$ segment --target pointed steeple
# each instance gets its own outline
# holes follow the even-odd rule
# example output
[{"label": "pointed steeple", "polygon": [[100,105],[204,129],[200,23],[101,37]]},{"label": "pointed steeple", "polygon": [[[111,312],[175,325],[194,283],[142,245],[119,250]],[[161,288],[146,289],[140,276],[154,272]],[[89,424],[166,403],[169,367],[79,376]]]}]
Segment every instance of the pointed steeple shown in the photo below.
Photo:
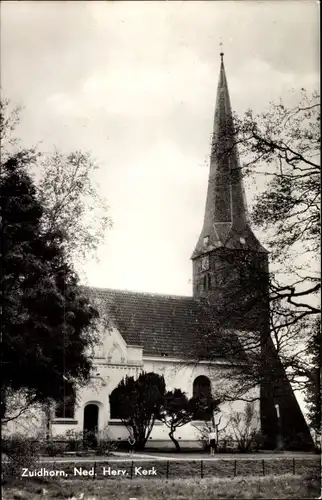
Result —
[{"label": "pointed steeple", "polygon": [[224,54],[220,53],[221,62],[214,121],[212,146],[208,187],[203,227],[192,258],[220,247],[249,250],[260,252],[266,252],[253,233],[249,225],[243,182],[237,148],[234,144],[232,112],[223,58]]}]

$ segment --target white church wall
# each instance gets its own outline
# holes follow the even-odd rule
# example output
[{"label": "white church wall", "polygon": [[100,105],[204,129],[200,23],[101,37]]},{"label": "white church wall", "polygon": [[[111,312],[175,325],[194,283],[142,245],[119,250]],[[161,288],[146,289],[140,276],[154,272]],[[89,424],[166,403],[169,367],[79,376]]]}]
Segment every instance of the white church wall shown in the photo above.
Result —
[{"label": "white church wall", "polygon": [[[193,396],[193,382],[199,376],[207,376],[211,383],[213,396],[221,398],[221,392],[233,392],[234,383],[231,368],[219,361],[215,364],[203,363],[189,363],[176,359],[143,356],[143,349],[139,346],[127,346],[120,333],[112,322],[103,316],[99,330],[99,341],[94,351],[95,355],[93,372],[93,376],[90,384],[79,391],[75,419],[68,424],[65,420],[60,422],[56,419],[53,424],[53,434],[57,435],[72,429],[82,432],[84,425],[84,411],[87,404],[96,404],[99,408],[98,428],[100,432],[108,426],[108,433],[111,438],[117,440],[123,440],[127,438],[128,432],[124,425],[117,419],[111,419],[109,400],[109,396],[123,378],[127,375],[137,377],[141,371],[157,373],[164,376],[167,390],[178,388],[185,392],[189,398]],[[241,400],[222,403],[220,407],[221,422],[224,427],[229,420],[232,413],[244,411],[246,402]],[[184,441],[197,440],[199,435],[196,427],[204,424],[200,422],[193,422],[178,429],[176,433],[177,438]],[[149,442],[169,441],[168,428],[157,421],[152,431]]]},{"label": "white church wall", "polygon": [[[73,419],[52,419],[52,436],[57,437],[63,435],[68,431],[82,432],[84,427],[84,409],[89,404],[95,404],[99,407],[98,420],[98,431],[108,428],[109,437],[118,441],[127,439],[128,432],[124,425],[118,420],[111,419],[109,397],[112,392],[126,375],[137,377],[142,371],[149,372],[154,372],[164,376],[167,390],[180,389],[190,398],[193,394],[193,382],[197,377],[202,375],[208,377],[211,383],[213,396],[217,397],[222,390],[228,391],[233,388],[234,380],[231,374],[231,368],[219,362],[211,365],[206,363],[188,363],[178,359],[174,359],[155,357],[142,357],[142,347],[136,346],[127,346],[120,334],[113,325],[109,325],[109,330],[99,336],[101,340],[96,347],[91,382],[77,392],[77,402]],[[193,422],[178,429],[175,435],[179,441],[187,442],[192,441],[196,442],[200,436],[196,427],[203,425],[201,422]],[[222,403],[220,407],[222,420],[220,425],[226,425],[232,413],[244,411],[246,402],[242,400]],[[168,428],[157,421],[150,436],[149,444],[169,441]],[[37,422],[33,427],[38,429],[43,418],[37,410],[33,419],[29,420],[29,424],[33,421]],[[21,419],[10,427],[10,432],[18,427],[26,431],[26,423]]]},{"label": "white church wall", "polygon": [[109,396],[123,378],[127,375],[136,377],[142,370],[143,365],[142,356],[143,347],[135,346],[127,346],[122,336],[114,325],[103,317],[98,333],[98,342],[94,349],[94,361],[91,380],[89,384],[78,391],[77,396],[77,403],[74,419],[58,419],[54,419],[52,427],[53,436],[64,434],[68,430],[78,431],[83,431],[84,425],[84,413],[85,407],[89,404],[95,404],[99,407],[98,430],[101,431],[107,426],[110,419]]},{"label": "white church wall", "polygon": [[127,346],[127,363],[130,364],[134,363],[132,364],[142,363],[143,353],[143,349],[142,347],[132,346]]},{"label": "white church wall", "polygon": [[[84,410],[87,404],[93,403],[99,405],[99,415],[98,428],[100,432],[108,426],[108,433],[111,439],[122,440],[127,438],[128,432],[124,425],[118,420],[110,418],[109,396],[123,378],[127,375],[137,377],[141,371],[157,373],[164,376],[167,390],[178,388],[185,392],[189,398],[193,396],[193,381],[202,374],[210,379],[214,397],[218,392],[218,386],[222,387],[222,380],[226,380],[226,391],[233,380],[227,376],[229,368],[219,364],[215,366],[204,363],[188,363],[184,361],[158,358],[144,358],[141,365],[139,361],[143,351],[139,348],[128,348],[122,351],[119,347],[113,349],[111,356],[113,360],[118,360],[120,356],[127,359],[130,363],[117,364],[107,360],[97,360],[94,366],[93,377],[90,384],[78,392],[78,404],[75,414],[75,423],[67,424],[56,420],[53,426],[53,435],[59,435],[69,430],[83,431],[84,422]],[[221,426],[226,426],[233,412],[241,412],[245,410],[246,401],[238,400],[230,402],[220,404]],[[199,434],[195,428],[204,424],[201,422],[193,422],[178,429],[175,435],[181,441],[197,441]],[[149,441],[163,441],[169,439],[167,426],[157,422],[152,431]]]},{"label": "white church wall", "polygon": [[89,384],[78,391],[77,398],[77,407],[75,413],[75,420],[77,423],[64,424],[60,423],[58,418],[53,421],[53,435],[61,434],[69,430],[82,431],[84,427],[84,413],[85,407],[89,404],[95,404],[99,407],[98,430],[101,431],[107,426],[110,419],[109,394],[117,387],[118,383],[127,375],[132,376],[137,376],[142,368],[138,366],[130,366],[122,364],[95,364],[93,372],[93,376]]},{"label": "white church wall", "polygon": [[[102,360],[95,363],[93,371],[93,376],[90,383],[78,391],[76,409],[74,419],[54,419],[52,423],[52,437],[62,436],[68,431],[82,432],[84,425],[84,410],[87,404],[96,404],[99,408],[98,427],[99,431],[107,430],[109,438],[118,441],[127,440],[128,432],[124,425],[118,420],[112,420],[110,417],[109,396],[126,374],[137,377],[142,370],[148,372],[152,371],[164,375],[167,390],[178,388],[185,392],[188,397],[192,397],[193,382],[200,374],[209,377],[213,389],[216,395],[216,387],[225,376],[226,368],[218,366],[214,367],[204,364],[190,364],[173,360],[165,360],[154,358],[144,359],[144,365],[110,364]],[[30,410],[28,414],[9,424],[5,428],[6,433],[10,434],[18,432],[31,436],[36,434],[40,428],[45,429],[43,416],[38,407]],[[197,429],[203,426],[204,422],[193,422],[178,429],[175,434],[176,438],[186,446],[198,445],[199,433]],[[220,405],[220,412],[216,419],[221,416],[220,428],[225,427],[234,412],[244,412],[247,401],[238,400],[230,402],[225,402]],[[156,422],[148,442],[149,446],[165,445],[171,448],[172,444],[168,434],[170,430],[160,422]],[[252,394],[243,395],[245,399],[255,397],[259,393],[254,390]],[[259,402],[255,401],[255,407],[259,416]]]}]

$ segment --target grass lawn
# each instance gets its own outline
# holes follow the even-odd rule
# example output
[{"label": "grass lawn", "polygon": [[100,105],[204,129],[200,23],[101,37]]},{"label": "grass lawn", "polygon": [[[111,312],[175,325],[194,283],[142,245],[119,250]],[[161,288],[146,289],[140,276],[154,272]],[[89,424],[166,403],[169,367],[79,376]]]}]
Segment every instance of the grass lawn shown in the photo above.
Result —
[{"label": "grass lawn", "polygon": [[[199,460],[179,461],[136,460],[134,455],[132,463],[127,460],[115,461],[112,457],[96,464],[89,462],[42,462],[29,471],[56,471],[65,477],[21,477],[14,479],[7,472],[2,492],[4,500],[47,500],[52,499],[61,500],[177,500],[254,499],[266,498],[279,499],[318,498],[320,494],[320,485],[319,481],[320,467],[319,456],[308,459],[296,458],[295,462],[289,458],[265,460],[260,459],[203,461]],[[156,474],[144,475],[143,470],[154,470]],[[125,471],[114,474],[110,471]],[[77,475],[81,469],[83,476]],[[317,479],[304,479],[309,477]]]},{"label": "grass lawn", "polygon": [[2,500],[47,500],[51,499],[62,500],[128,500],[132,499],[141,500],[200,500],[233,499],[296,499],[317,498],[320,494],[318,481],[304,480],[303,476],[291,475],[275,476],[255,477],[251,476],[230,478],[180,479],[140,479],[136,478],[132,480],[120,479],[116,481],[102,481],[98,479],[73,479],[69,481],[58,478],[46,480],[38,480],[33,478],[16,480],[3,484]]},{"label": "grass lawn", "polygon": [[[287,474],[300,475],[318,474],[320,470],[320,461],[318,456],[308,459],[302,459],[298,458],[293,462],[291,458],[264,460],[260,459],[238,460],[227,460],[205,461],[197,460],[177,461],[173,460],[169,461],[165,460],[136,460],[134,455],[132,464],[127,460],[113,461],[113,458],[95,464],[95,477],[105,481],[113,479],[121,479],[112,475],[104,475],[104,471],[109,467],[114,470],[122,469],[126,471],[123,479],[130,479],[135,477],[136,467],[141,467],[148,470],[154,468],[157,474],[146,477],[146,479],[193,479],[218,478],[222,477],[227,478],[253,476],[263,476]],[[34,468],[37,470],[44,468],[49,471],[57,470],[62,471],[66,474],[66,480],[71,480],[75,479],[75,468],[89,471],[94,468],[95,458],[92,462],[73,461],[72,459],[68,462],[41,462]]]}]

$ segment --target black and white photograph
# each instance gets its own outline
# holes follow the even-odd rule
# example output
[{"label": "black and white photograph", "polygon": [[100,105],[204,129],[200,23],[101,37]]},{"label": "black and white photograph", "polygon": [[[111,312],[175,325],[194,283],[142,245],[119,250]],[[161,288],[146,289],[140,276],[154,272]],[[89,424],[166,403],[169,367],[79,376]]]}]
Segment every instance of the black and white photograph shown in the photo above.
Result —
[{"label": "black and white photograph", "polygon": [[313,0],[106,1],[8,0],[1,3],[0,187],[1,353],[1,487],[3,500],[184,500],[321,498],[321,420],[320,135],[319,3]]}]

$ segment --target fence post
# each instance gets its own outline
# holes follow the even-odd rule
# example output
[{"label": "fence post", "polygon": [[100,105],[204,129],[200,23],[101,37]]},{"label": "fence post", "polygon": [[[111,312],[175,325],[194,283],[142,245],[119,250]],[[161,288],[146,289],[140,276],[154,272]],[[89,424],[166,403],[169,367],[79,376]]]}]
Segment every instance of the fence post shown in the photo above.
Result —
[{"label": "fence post", "polygon": [[203,460],[201,460],[201,467],[200,471],[201,475],[201,479],[203,479],[204,475],[203,464]]},{"label": "fence post", "polygon": [[262,463],[262,471],[264,477],[265,475],[265,462],[263,458]]},{"label": "fence post", "polygon": [[293,462],[292,467],[293,471],[293,475],[295,475],[295,459],[293,456]]},{"label": "fence post", "polygon": [[169,460],[167,461],[166,472],[166,477],[168,480],[169,476]]},{"label": "fence post", "polygon": [[234,477],[236,477],[237,473],[237,461],[235,458],[234,463]]},{"label": "fence post", "polygon": [[133,469],[134,463],[132,460],[131,465],[131,467],[130,478],[133,479]]},{"label": "fence post", "polygon": [[93,481],[95,479],[96,475],[96,465],[97,465],[95,460],[94,464],[94,468]]}]

